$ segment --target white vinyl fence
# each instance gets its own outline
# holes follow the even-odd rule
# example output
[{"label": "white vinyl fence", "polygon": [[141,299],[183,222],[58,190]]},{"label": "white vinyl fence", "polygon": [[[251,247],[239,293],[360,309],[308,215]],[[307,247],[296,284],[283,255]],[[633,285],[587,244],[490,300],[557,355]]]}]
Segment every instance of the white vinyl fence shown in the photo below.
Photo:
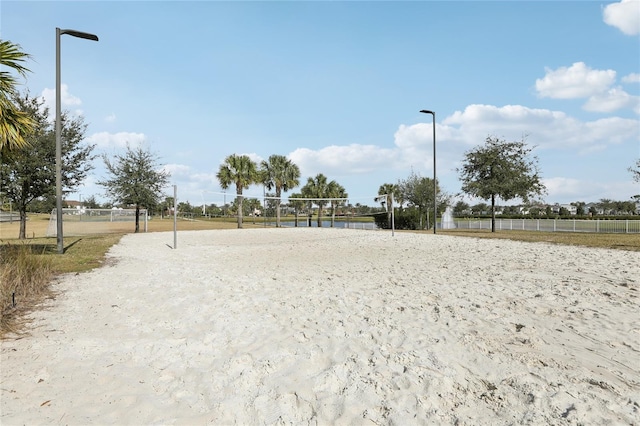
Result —
[{"label": "white vinyl fence", "polygon": [[[640,220],[628,220],[624,219],[620,220],[595,219],[591,220],[577,219],[496,219],[495,225],[497,230],[519,230],[536,231],[559,232],[581,232],[604,233],[640,233]],[[475,220],[459,219],[455,219],[456,228],[463,229],[491,229],[491,219],[479,219]]]}]

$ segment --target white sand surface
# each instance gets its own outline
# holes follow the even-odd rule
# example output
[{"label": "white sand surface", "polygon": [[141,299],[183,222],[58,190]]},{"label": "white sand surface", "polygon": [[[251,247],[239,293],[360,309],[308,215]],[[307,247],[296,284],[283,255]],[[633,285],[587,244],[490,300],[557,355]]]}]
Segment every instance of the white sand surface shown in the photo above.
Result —
[{"label": "white sand surface", "polygon": [[111,249],[107,265],[89,273],[63,276],[55,286],[60,295],[35,314],[29,336],[1,341],[0,425],[97,424],[223,424],[365,425],[370,424],[487,425],[640,424],[640,253],[499,240],[481,240],[439,235],[346,230],[298,228],[182,232],[173,251],[173,232],[129,235]]}]

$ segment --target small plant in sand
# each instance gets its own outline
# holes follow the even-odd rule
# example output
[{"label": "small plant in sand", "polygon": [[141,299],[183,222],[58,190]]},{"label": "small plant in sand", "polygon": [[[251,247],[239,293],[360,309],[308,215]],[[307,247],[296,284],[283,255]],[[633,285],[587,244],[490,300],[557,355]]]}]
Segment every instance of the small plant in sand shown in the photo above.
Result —
[{"label": "small plant in sand", "polygon": [[13,245],[0,245],[0,336],[15,329],[16,312],[31,305],[46,292],[53,274],[50,259],[44,256],[32,253],[33,247],[27,244],[17,244]]}]

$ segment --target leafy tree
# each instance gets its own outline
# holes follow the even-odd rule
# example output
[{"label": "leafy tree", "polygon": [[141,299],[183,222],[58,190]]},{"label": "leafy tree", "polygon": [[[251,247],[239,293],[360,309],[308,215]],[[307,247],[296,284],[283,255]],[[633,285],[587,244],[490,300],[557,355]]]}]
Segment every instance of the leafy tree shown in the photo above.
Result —
[{"label": "leafy tree", "polygon": [[635,213],[636,214],[640,214],[640,194],[638,194],[631,197],[633,205],[633,210]]},{"label": "leafy tree", "polygon": [[506,201],[519,197],[527,203],[529,196],[543,194],[546,190],[540,179],[536,157],[530,158],[531,148],[527,147],[525,140],[510,142],[493,137],[487,137],[484,146],[480,146],[465,153],[463,166],[458,169],[462,183],[462,191],[466,193],[484,200],[491,200],[491,212],[492,232],[495,232],[495,204],[497,196]]},{"label": "leafy tree", "polygon": [[631,201],[617,201],[613,204],[615,204],[615,213],[618,214],[633,214],[635,211],[635,205],[636,204]]},{"label": "leafy tree", "polygon": [[188,201],[178,202],[178,212],[182,213],[184,215],[192,215],[195,211],[195,207],[191,205]]},{"label": "leafy tree", "polygon": [[101,208],[100,204],[96,199],[95,195],[91,195],[84,201],[84,205],[86,208],[93,209],[97,209]]},{"label": "leafy tree", "polygon": [[578,201],[579,202],[575,202],[569,203],[572,205],[576,207],[576,215],[581,216],[585,214],[585,208],[586,204],[587,203]]},{"label": "leafy tree", "polygon": [[399,179],[396,185],[395,184],[394,201],[397,205],[399,209],[403,209],[404,205],[406,201],[403,186],[403,181]]},{"label": "leafy tree", "polygon": [[607,215],[610,214],[614,207],[614,202],[610,199],[605,199],[607,198],[603,199],[600,199],[598,203],[596,203],[596,206],[601,209],[603,214]]},{"label": "leafy tree", "polygon": [[227,203],[227,207],[226,209],[227,215],[233,216],[237,214],[238,210],[238,198],[234,198],[230,203]]},{"label": "leafy tree", "polygon": [[56,198],[55,194],[51,194],[42,197],[38,197],[31,201],[27,207],[27,212],[32,213],[51,213],[54,208],[56,208]]},{"label": "leafy tree", "polygon": [[533,206],[529,208],[529,215],[532,216],[539,216],[541,213],[542,212],[541,208],[536,206]]},{"label": "leafy tree", "polygon": [[305,201],[304,201],[299,198],[302,198],[302,194],[298,193],[293,193],[290,195],[289,206],[294,209],[295,219],[295,226],[298,227],[298,217],[300,212],[305,206]]},{"label": "leafy tree", "polygon": [[503,214],[508,215],[515,215],[520,213],[520,212],[517,206],[505,206],[503,209]]},{"label": "leafy tree", "polygon": [[206,213],[212,216],[222,216],[223,211],[222,210],[217,204],[213,203],[211,204],[206,206]]},{"label": "leafy tree", "polygon": [[135,233],[139,232],[139,216],[141,207],[145,207],[149,211],[155,208],[161,202],[162,192],[169,182],[170,173],[160,169],[157,157],[148,150],[144,150],[140,147],[132,148],[128,144],[124,155],[116,155],[113,161],[105,154],[103,158],[109,177],[97,183],[105,188],[108,195],[114,202],[129,206],[134,205],[136,210],[135,217]]},{"label": "leafy tree", "polygon": [[479,203],[472,206],[472,213],[476,215],[484,215],[489,210],[489,206],[485,203]]},{"label": "leafy tree", "polygon": [[[409,177],[399,183],[401,195],[404,200],[418,209],[418,216],[419,224],[417,229],[425,229],[425,226],[431,227],[431,221],[429,213],[430,209],[434,204],[434,190],[433,179],[424,177],[412,171]],[[438,186],[437,190],[442,199],[442,194]],[[432,215],[434,227],[436,218]],[[440,201],[438,204],[442,204]],[[426,215],[426,220],[424,220]]]},{"label": "leafy tree", "polygon": [[256,198],[250,198],[246,200],[245,199],[245,204],[250,216],[252,216],[252,218],[254,225],[256,222],[256,212],[259,212],[262,208],[262,206],[260,200]]},{"label": "leafy tree", "polygon": [[453,211],[454,215],[459,216],[466,214],[471,208],[468,203],[462,201],[458,201],[455,205],[453,209]]},{"label": "leafy tree", "polygon": [[[48,110],[40,99],[26,97],[15,97],[14,101],[17,108],[29,117],[34,124],[30,132],[24,134],[27,147],[13,149],[5,154],[0,165],[0,189],[13,203],[20,216],[19,239],[26,239],[26,214],[29,204],[35,200],[55,197],[55,187],[56,177],[55,164],[56,156],[55,129],[52,123],[48,121]],[[71,118],[64,112],[61,117],[61,146],[62,156],[61,179],[64,192],[71,192],[79,186],[93,167],[91,162],[94,146],[83,144],[86,127],[81,117]]]},{"label": "leafy tree", "polygon": [[275,194],[267,192],[266,197],[263,203],[264,205],[264,213],[263,211],[265,217],[276,217],[276,211],[280,209],[281,205],[280,200],[276,199]]},{"label": "leafy tree", "polygon": [[387,214],[387,220],[389,228],[391,228],[392,215],[394,206],[393,204],[394,200],[399,192],[399,188],[396,184],[385,183],[379,187],[378,191],[378,195],[383,197],[377,197],[375,201],[380,202],[382,206],[386,208]]},{"label": "leafy tree", "polygon": [[276,219],[276,227],[280,227],[280,208],[282,191],[286,192],[299,185],[300,171],[299,167],[289,159],[282,155],[271,155],[267,161],[262,161],[261,164],[262,181],[265,185],[268,191],[275,189],[275,197],[277,198]]},{"label": "leafy tree", "polygon": [[160,210],[161,217],[162,219],[165,213],[169,215],[171,215],[174,207],[174,197],[166,196],[165,196],[164,200],[161,201],[157,206]]},{"label": "leafy tree", "polygon": [[636,182],[640,182],[640,157],[638,160],[637,158],[635,165],[631,167],[628,168],[628,171],[632,173],[633,180]]},{"label": "leafy tree", "polygon": [[38,125],[34,117],[19,104],[13,101],[18,96],[16,79],[9,72],[4,70],[5,67],[13,70],[23,77],[31,71],[22,64],[31,56],[22,51],[19,45],[0,39],[0,156],[4,157],[8,153],[16,149],[26,148],[30,139],[28,135],[35,131],[35,126]]},{"label": "leafy tree", "polygon": [[242,228],[243,210],[243,190],[247,188],[258,180],[259,176],[255,162],[251,160],[249,156],[232,154],[226,158],[224,162],[220,167],[217,176],[222,189],[226,189],[235,183],[237,198],[237,211],[238,229]]}]

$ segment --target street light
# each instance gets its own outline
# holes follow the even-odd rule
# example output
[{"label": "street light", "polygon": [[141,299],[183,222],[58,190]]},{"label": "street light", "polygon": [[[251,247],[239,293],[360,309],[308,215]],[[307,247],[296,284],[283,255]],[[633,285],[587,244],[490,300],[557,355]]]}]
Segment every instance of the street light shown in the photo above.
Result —
[{"label": "street light", "polygon": [[428,110],[421,110],[420,113],[430,114],[432,115],[433,123],[433,175],[434,197],[434,224],[433,233],[436,234],[437,222],[437,195],[436,172],[436,125],[435,112]]},{"label": "street light", "polygon": [[98,41],[98,37],[93,34],[67,29],[56,28],[56,119],[55,124],[56,146],[56,213],[57,235],[57,243],[58,253],[64,254],[62,213],[62,182],[61,173],[62,169],[61,148],[61,103],[60,50],[60,35],[67,34],[75,37]]}]

